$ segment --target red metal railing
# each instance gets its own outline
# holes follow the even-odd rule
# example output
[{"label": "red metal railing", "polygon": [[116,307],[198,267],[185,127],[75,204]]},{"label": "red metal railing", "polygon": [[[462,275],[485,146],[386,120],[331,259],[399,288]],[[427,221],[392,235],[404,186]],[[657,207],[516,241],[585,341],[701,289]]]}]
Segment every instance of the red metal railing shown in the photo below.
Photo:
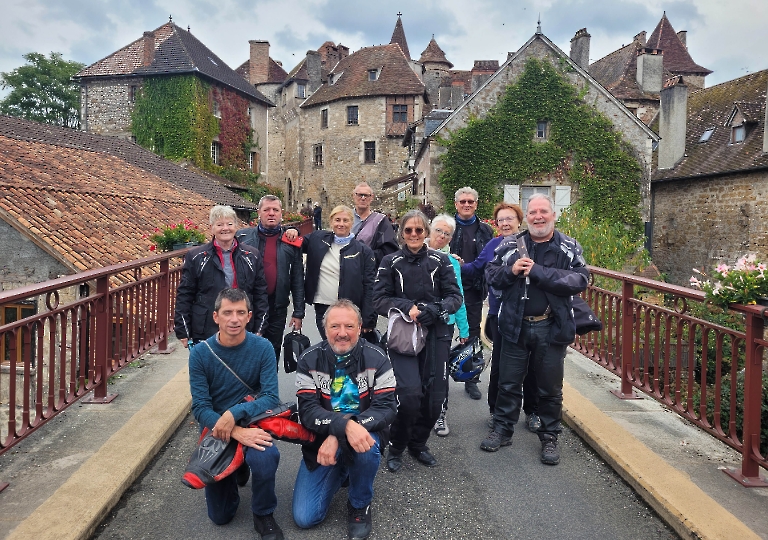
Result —
[{"label": "red metal railing", "polygon": [[743,454],[741,470],[727,472],[743,485],[752,487],[768,485],[760,475],[760,466],[768,468],[768,441],[761,442],[761,427],[768,419],[761,419],[764,350],[768,344],[764,337],[764,322],[768,309],[761,306],[731,305],[729,311],[743,315],[743,328],[732,329],[695,316],[694,312],[701,314],[708,309],[703,292],[594,267],[589,267],[593,277],[601,286],[591,285],[583,296],[603,322],[603,330],[578,337],[573,348],[621,377],[621,389],[613,393],[629,399],[637,388]]},{"label": "red metal railing", "polygon": [[187,249],[81,273],[0,293],[0,309],[14,310],[13,305],[36,306],[34,315],[0,326],[0,348],[4,357],[0,359],[0,455],[70,405],[92,392],[89,402],[106,403],[114,397],[107,394],[108,378],[154,346],[161,352],[167,351],[167,337],[172,325],[176,289],[180,276],[180,265],[170,268],[170,259],[185,255]]}]

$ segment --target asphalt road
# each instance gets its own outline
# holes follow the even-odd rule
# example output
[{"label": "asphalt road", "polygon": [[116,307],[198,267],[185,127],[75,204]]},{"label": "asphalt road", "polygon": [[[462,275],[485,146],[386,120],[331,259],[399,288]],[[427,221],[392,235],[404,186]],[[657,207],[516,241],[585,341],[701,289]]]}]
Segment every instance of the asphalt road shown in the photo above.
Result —
[{"label": "asphalt road", "polygon": [[[565,538],[574,539],[623,538],[666,539],[678,537],[611,468],[566,426],[561,436],[561,464],[552,468],[539,463],[539,438],[520,426],[511,446],[494,453],[481,452],[479,444],[486,434],[487,404],[483,401],[472,401],[458,383],[451,382],[448,420],[452,432],[446,438],[430,437],[430,446],[440,465],[430,470],[408,456],[398,474],[388,472],[383,462],[375,483],[372,539],[470,539]],[[130,488],[93,537],[100,539],[149,539],[164,538],[205,539],[254,538],[250,504],[250,484],[241,490],[241,505],[234,520],[225,526],[215,526],[207,519],[203,492],[185,487],[180,480],[187,460],[198,439],[198,427],[190,415],[138,480]],[[291,517],[292,490],[301,457],[299,446],[277,442],[282,456],[277,475],[278,507],[274,515],[288,539],[346,539],[346,500],[344,488],[336,495],[325,522],[310,530],[297,529]],[[280,393],[284,402],[294,399],[293,376],[280,372]],[[306,332],[315,343],[314,314],[309,309]],[[487,386],[487,373],[482,376]]]}]

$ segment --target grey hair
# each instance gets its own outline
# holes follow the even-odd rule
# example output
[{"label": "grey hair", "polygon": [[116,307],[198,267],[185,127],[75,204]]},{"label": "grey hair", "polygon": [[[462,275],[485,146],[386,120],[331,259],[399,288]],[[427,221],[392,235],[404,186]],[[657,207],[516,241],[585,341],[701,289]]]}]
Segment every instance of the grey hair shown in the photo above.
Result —
[{"label": "grey hair", "polygon": [[221,307],[223,299],[227,299],[229,301],[234,303],[245,300],[248,311],[251,311],[250,301],[248,296],[242,289],[226,288],[219,292],[215,300],[214,307],[214,311],[218,313]]},{"label": "grey hair", "polygon": [[259,202],[258,203],[258,210],[261,210],[262,206],[265,202],[275,202],[275,201],[279,203],[282,210],[282,203],[279,197],[276,196],[271,194],[267,194],[260,198]]},{"label": "grey hair", "polygon": [[470,187],[466,186],[458,189],[455,193],[455,199],[454,197],[455,202],[459,201],[462,194],[468,194],[472,195],[476,202],[478,200],[479,196],[477,191]]},{"label": "grey hair", "polygon": [[211,226],[217,221],[221,219],[232,219],[237,221],[237,217],[236,213],[231,206],[217,205],[212,207],[210,211],[209,222]]},{"label": "grey hair", "polygon": [[412,209],[402,216],[398,230],[398,239],[401,246],[405,246],[404,230],[405,224],[411,219],[419,219],[422,223],[423,227],[425,230],[425,237],[429,237],[431,230],[429,220],[426,215],[417,209]]},{"label": "grey hair", "polygon": [[451,228],[454,233],[456,228],[456,223],[455,219],[451,216],[447,214],[439,214],[433,218],[431,223],[431,227],[434,228],[437,223],[442,222],[446,223]]},{"label": "grey hair", "polygon": [[360,309],[353,302],[348,299],[343,298],[338,300],[329,306],[324,314],[322,318],[322,322],[323,328],[326,328],[326,324],[328,316],[332,309],[339,308],[345,308],[350,309],[354,311],[357,317],[359,324],[362,325],[362,317]]},{"label": "grey hair", "polygon": [[[550,208],[553,213],[555,212],[555,204],[553,199],[551,196],[544,193],[533,193],[528,199],[528,204],[529,206],[531,201],[539,199],[544,199],[548,201]],[[527,206],[526,208],[526,214],[527,212]]]}]

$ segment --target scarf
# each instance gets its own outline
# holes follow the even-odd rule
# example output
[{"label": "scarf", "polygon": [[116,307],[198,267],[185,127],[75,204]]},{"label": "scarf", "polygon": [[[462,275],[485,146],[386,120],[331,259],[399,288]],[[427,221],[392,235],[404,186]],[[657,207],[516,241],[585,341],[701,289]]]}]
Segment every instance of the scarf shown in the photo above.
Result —
[{"label": "scarf", "polygon": [[348,244],[355,236],[354,233],[350,233],[350,235],[346,237],[339,237],[334,234],[334,242],[335,244],[344,245]]},{"label": "scarf", "polygon": [[260,222],[258,228],[259,233],[269,237],[276,235],[282,232],[282,227],[278,225],[278,227],[274,228],[268,228],[264,227]]},{"label": "scarf", "polygon": [[464,226],[468,226],[473,224],[477,221],[477,216],[473,215],[470,219],[466,220],[461,219],[458,214],[455,214],[455,220],[460,224]]}]

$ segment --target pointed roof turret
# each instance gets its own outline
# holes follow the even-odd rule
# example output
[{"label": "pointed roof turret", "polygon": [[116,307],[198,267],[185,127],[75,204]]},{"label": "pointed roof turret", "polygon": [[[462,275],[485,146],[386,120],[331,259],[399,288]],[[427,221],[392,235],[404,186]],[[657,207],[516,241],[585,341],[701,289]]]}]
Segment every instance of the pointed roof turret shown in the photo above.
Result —
[{"label": "pointed roof turret", "polygon": [[682,42],[667,18],[665,11],[662,18],[644,46],[662,50],[664,60],[663,65],[665,69],[675,73],[685,73],[710,74],[712,71],[695,63],[688,52],[687,48]]},{"label": "pointed roof turret", "polygon": [[443,50],[439,46],[435,40],[434,35],[433,35],[427,47],[421,54],[419,61],[421,63],[441,63],[447,65],[448,69],[452,69],[453,64],[448,61]]},{"label": "pointed roof turret", "polygon": [[397,13],[398,18],[389,44],[398,44],[403,52],[407,59],[411,59],[408,47],[406,38],[401,19],[402,13]]}]

